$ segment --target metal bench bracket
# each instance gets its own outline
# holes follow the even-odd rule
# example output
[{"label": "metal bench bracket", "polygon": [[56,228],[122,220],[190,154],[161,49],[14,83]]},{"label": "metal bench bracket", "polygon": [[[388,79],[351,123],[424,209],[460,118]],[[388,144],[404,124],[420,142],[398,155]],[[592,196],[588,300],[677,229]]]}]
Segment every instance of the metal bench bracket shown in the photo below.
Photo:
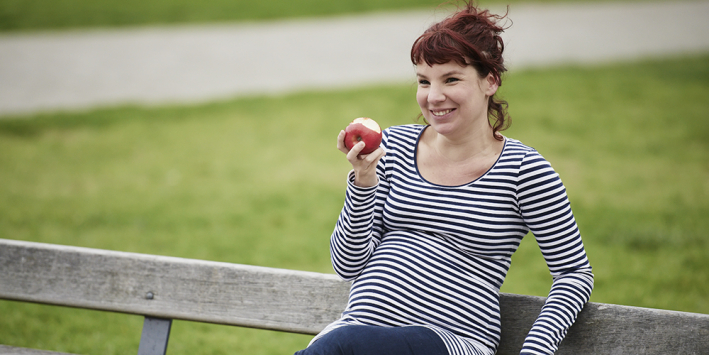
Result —
[{"label": "metal bench bracket", "polygon": [[172,319],[164,319],[148,317],[146,316],[144,321],[144,325],[142,330],[141,339],[138,351],[138,355],[165,355],[166,353],[172,323]]}]

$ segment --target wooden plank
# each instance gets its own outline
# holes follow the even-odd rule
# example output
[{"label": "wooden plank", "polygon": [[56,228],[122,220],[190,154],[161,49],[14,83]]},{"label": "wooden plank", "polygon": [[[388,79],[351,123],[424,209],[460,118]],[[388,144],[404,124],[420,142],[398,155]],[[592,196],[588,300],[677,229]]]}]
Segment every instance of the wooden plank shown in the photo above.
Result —
[{"label": "wooden plank", "polygon": [[[630,354],[663,355],[667,354],[704,355],[709,354],[709,315],[598,303],[588,303],[585,307],[561,344],[556,354],[561,355]],[[532,326],[544,303],[547,298],[509,294],[501,294],[502,332],[501,343],[497,355],[519,355],[525,337]]]},{"label": "wooden plank", "polygon": [[[70,247],[0,239],[0,298],[136,314],[168,319],[177,319],[315,334],[340,315],[347,302],[349,283],[342,282],[334,275],[149,255]],[[588,303],[556,354],[610,354],[633,353],[656,354],[709,354],[709,315],[593,303]],[[501,293],[502,326],[502,341],[498,355],[518,354],[525,337],[543,305],[545,298]]]},{"label": "wooden plank", "polygon": [[347,300],[349,284],[341,281],[334,275],[150,255],[102,250],[0,239],[0,298],[150,316],[155,318],[176,319],[314,334],[339,317]]},{"label": "wooden plank", "polygon": [[15,347],[0,345],[0,355],[70,355],[72,354],[56,352],[44,350],[33,349],[27,348]]},{"label": "wooden plank", "polygon": [[630,352],[637,354],[670,354],[703,355],[709,354],[709,315],[674,311],[594,303],[588,303],[580,314],[575,325],[570,329],[567,338],[562,342],[558,354],[626,354]]}]

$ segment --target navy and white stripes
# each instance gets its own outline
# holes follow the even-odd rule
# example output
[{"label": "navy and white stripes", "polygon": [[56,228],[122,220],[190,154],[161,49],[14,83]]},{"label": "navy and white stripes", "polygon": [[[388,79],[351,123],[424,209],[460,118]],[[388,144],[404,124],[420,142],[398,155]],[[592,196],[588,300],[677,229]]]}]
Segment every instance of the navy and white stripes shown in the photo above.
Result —
[{"label": "navy and white stripes", "polygon": [[405,125],[386,129],[382,144],[388,152],[378,165],[379,185],[369,188],[355,187],[350,173],[345,204],[331,238],[331,258],[336,273],[346,280],[353,280],[348,305],[341,319],[327,327],[314,341],[332,329],[348,324],[365,324],[385,326],[423,325],[439,333],[451,355],[476,354],[493,354],[499,344],[500,332],[499,290],[508,271],[512,255],[527,232],[533,231],[554,280],[548,299],[524,344],[523,354],[550,354],[554,352],[590,295],[593,285],[593,275],[561,180],[545,159],[533,149],[507,137],[501,156],[493,167],[475,182],[455,187],[432,184],[421,177],[415,164],[418,139],[425,125]]}]

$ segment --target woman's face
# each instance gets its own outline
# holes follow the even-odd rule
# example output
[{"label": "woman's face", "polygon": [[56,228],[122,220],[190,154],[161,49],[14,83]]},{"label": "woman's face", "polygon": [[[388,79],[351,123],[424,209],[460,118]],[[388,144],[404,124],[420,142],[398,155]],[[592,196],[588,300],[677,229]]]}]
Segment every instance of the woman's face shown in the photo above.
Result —
[{"label": "woman's face", "polygon": [[497,84],[491,74],[482,79],[475,68],[469,65],[462,66],[453,61],[443,64],[436,64],[430,66],[424,62],[417,65],[416,69],[418,80],[417,100],[423,115],[432,128],[440,134],[446,135],[455,133],[468,134],[471,129],[489,129],[487,109],[488,97],[494,95],[497,89]]}]

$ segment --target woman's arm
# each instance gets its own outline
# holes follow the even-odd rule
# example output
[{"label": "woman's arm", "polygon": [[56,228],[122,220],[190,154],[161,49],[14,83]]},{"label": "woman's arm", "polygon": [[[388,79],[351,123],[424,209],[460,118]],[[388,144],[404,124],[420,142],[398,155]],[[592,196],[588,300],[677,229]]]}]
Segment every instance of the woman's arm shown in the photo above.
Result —
[{"label": "woman's arm", "polygon": [[573,324],[584,305],[589,300],[593,287],[594,278],[577,225],[572,212],[565,188],[558,175],[544,158],[536,152],[529,152],[521,164],[518,197],[521,214],[535,237],[552,275],[553,281],[549,295],[537,319],[525,340],[521,354],[554,354],[569,328]]},{"label": "woman's arm", "polygon": [[[383,230],[382,221],[382,208],[388,192],[388,184],[385,172],[385,150],[381,148],[366,156],[357,155],[363,147],[358,144],[349,151],[343,145],[344,131],[338,137],[338,148],[345,153],[353,168],[348,175],[345,203],[337,222],[330,241],[331,260],[335,272],[344,280],[351,281],[359,275],[380,242]],[[384,133],[382,146],[386,146],[388,131]]]}]

